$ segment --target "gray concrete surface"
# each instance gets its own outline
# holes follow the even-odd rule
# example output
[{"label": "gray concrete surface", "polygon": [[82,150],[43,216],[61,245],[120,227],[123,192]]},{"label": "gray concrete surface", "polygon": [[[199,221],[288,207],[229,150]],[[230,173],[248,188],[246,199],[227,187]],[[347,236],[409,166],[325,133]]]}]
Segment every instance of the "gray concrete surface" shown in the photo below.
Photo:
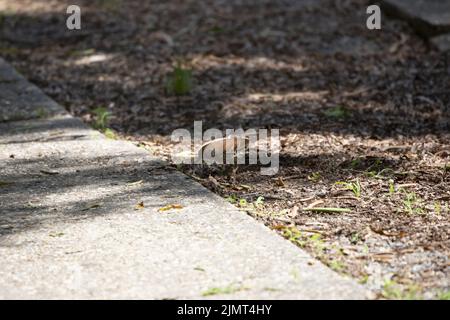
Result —
[{"label": "gray concrete surface", "polygon": [[[124,141],[110,140],[71,117],[35,87],[15,73],[0,59],[0,113],[3,120],[0,126],[0,299],[166,299],[199,298],[272,299],[361,299],[367,297],[367,292],[352,280],[340,276],[316,261],[303,251],[184,175],[171,169],[148,152]],[[183,209],[161,212],[157,209],[170,204],[181,204]],[[35,100],[47,112],[37,111]],[[208,290],[219,294],[205,296]],[[141,202],[144,208],[135,206]]]},{"label": "gray concrete surface", "polygon": [[444,34],[442,35],[436,36],[430,39],[430,42],[437,48],[441,51],[444,52],[450,52],[450,33],[446,34]]},{"label": "gray concrete surface", "polygon": [[446,33],[450,33],[450,0],[383,0],[381,2],[383,11],[389,15],[395,16],[408,21],[420,33],[424,36],[429,37],[439,34]]},{"label": "gray concrete surface", "polygon": [[54,115],[63,114],[63,110],[52,100],[46,96],[40,93],[38,88],[28,82],[19,80],[20,78],[19,74],[12,68],[5,64],[0,62],[0,121],[9,121],[30,119],[48,117]]}]

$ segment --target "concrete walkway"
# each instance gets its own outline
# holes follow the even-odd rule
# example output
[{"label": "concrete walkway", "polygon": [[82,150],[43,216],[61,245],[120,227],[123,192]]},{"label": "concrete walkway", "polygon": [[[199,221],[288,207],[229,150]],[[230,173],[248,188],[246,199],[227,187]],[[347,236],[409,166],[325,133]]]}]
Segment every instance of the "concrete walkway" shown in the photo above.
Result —
[{"label": "concrete walkway", "polygon": [[439,50],[445,52],[450,51],[450,0],[382,0],[381,3],[385,12],[389,15],[408,21],[415,29],[419,34],[426,38]]},{"label": "concrete walkway", "polygon": [[[146,151],[126,142],[107,139],[70,116],[60,107],[14,71],[0,58],[0,299],[74,299],[175,299],[186,298],[329,299],[366,298],[366,292],[355,282],[337,275],[304,252],[179,172],[170,169]],[[172,204],[180,204],[184,208],[162,211],[157,209]]]}]

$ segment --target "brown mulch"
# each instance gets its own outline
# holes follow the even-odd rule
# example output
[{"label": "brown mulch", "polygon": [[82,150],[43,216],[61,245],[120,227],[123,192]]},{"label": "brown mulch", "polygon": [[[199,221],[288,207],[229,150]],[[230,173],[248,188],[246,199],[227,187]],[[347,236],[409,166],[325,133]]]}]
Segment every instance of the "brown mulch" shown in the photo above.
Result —
[{"label": "brown mulch", "polygon": [[[168,159],[171,149],[170,133],[177,128],[192,129],[194,120],[203,120],[203,128],[280,128],[281,134],[280,173],[274,177],[261,176],[256,166],[240,166],[236,172],[222,167],[177,167],[306,250],[338,272],[353,276],[383,298],[443,298],[450,289],[450,74],[449,55],[437,52],[404,23],[383,17],[382,31],[368,31],[365,26],[367,1],[298,0],[262,1],[213,0],[205,1],[122,1],[118,0],[80,1],[82,9],[82,30],[69,32],[65,28],[65,10],[69,2],[53,0],[0,0],[0,54],[13,63],[21,72],[72,113],[90,123],[95,120],[94,109],[103,105],[114,115],[109,125],[121,138],[131,140]],[[192,70],[194,83],[189,95],[174,98],[166,93],[167,76],[179,59]],[[351,209],[350,212],[329,213],[303,210],[309,207],[335,207]],[[350,184],[361,191],[347,190]]]}]

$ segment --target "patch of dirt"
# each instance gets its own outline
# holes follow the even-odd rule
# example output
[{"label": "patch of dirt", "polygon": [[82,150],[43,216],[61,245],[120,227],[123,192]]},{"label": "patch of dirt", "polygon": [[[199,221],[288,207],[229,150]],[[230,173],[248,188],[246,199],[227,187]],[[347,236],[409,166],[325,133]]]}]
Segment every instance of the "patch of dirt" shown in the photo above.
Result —
[{"label": "patch of dirt", "polygon": [[[440,298],[450,291],[450,165],[450,68],[448,55],[437,52],[402,22],[383,18],[381,31],[369,31],[365,26],[367,1],[298,0],[262,1],[217,0],[201,1],[79,1],[82,9],[82,31],[66,31],[65,25],[67,2],[54,0],[0,0],[1,45],[0,54],[13,63],[21,72],[72,113],[90,123],[95,123],[95,108],[104,107],[114,116],[108,125],[120,138],[131,140],[170,160],[172,130],[179,128],[192,129],[194,120],[203,122],[203,128],[279,128],[281,133],[280,172],[274,177],[262,176],[257,166],[222,167],[218,166],[179,166],[177,167],[306,250],[338,272],[353,276],[383,298]],[[187,96],[175,97],[166,94],[167,79],[177,61],[192,70],[192,88]],[[315,207],[334,207],[351,209],[347,212],[308,211]]]}]

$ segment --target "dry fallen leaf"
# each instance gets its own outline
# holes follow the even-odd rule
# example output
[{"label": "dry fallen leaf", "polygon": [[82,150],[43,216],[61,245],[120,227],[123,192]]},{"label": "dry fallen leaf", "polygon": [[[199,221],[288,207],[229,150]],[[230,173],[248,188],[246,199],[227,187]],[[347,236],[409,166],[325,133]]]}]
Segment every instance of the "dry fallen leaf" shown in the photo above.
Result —
[{"label": "dry fallen leaf", "polygon": [[60,237],[64,235],[64,233],[62,232],[50,232],[49,235],[51,237]]},{"label": "dry fallen leaf", "polygon": [[142,201],[140,201],[135,207],[135,208],[133,209],[138,210],[144,209],[144,202]]},{"label": "dry fallen leaf", "polygon": [[376,261],[383,262],[390,262],[394,256],[393,253],[388,252],[384,252],[382,253],[378,253],[371,255],[371,258]]},{"label": "dry fallen leaf", "polygon": [[143,182],[143,180],[137,180],[139,181],[129,182],[126,184],[130,186],[142,184]]},{"label": "dry fallen leaf", "polygon": [[284,187],[286,186],[284,182],[282,177],[278,177],[275,181],[275,183],[277,186]]},{"label": "dry fallen leaf", "polygon": [[407,235],[406,232],[402,231],[396,232],[389,232],[379,228],[377,228],[373,226],[369,226],[370,230],[378,234],[383,236],[394,237],[402,238],[406,236]]},{"label": "dry fallen leaf", "polygon": [[182,209],[183,207],[182,205],[178,204],[171,204],[167,205],[163,207],[158,209],[158,212],[162,212],[167,211],[174,209]]}]

